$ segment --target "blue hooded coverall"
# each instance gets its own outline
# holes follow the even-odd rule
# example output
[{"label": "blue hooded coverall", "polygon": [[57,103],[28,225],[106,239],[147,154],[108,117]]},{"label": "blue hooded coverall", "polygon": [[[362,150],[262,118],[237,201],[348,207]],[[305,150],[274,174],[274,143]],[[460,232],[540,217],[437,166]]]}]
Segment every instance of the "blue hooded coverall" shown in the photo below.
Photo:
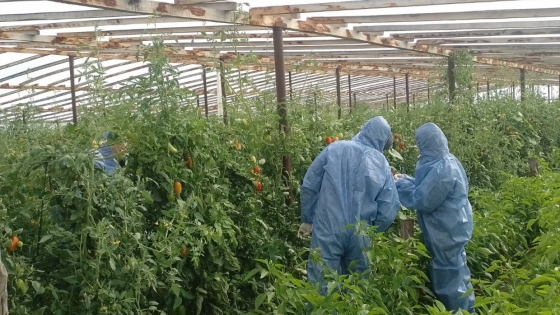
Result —
[{"label": "blue hooded coverall", "polygon": [[[347,224],[356,224],[360,221],[377,226],[379,231],[384,231],[393,223],[400,205],[397,192],[389,164],[381,152],[391,146],[392,136],[390,127],[385,119],[379,116],[366,122],[359,133],[350,141],[338,141],[331,144],[320,153],[306,172],[301,189],[301,206],[302,222],[313,225],[311,249],[320,248],[322,258],[329,269],[340,274],[348,274],[352,272],[362,272],[368,269],[368,259],[362,248],[370,246],[366,235],[355,233],[355,229],[344,229]],[[321,294],[325,295],[327,288],[322,272],[322,266],[313,262],[310,256],[307,268],[308,281],[322,284]],[[356,261],[355,265],[349,266],[352,261]]]},{"label": "blue hooded coverall", "polygon": [[420,155],[415,171],[415,178],[405,176],[396,182],[400,200],[403,206],[417,211],[417,218],[423,234],[425,244],[432,257],[430,264],[431,280],[434,292],[438,299],[445,305],[448,310],[455,311],[462,309],[474,314],[474,306],[475,298],[472,292],[466,297],[462,298],[465,293],[472,288],[470,271],[467,265],[465,246],[471,239],[473,227],[473,221],[471,205],[468,199],[469,184],[464,168],[456,157],[449,152],[447,139],[438,126],[432,123],[428,123],[421,126],[416,132],[415,139],[420,151]]},{"label": "blue hooded coverall", "polygon": [[[119,169],[119,164],[113,156],[112,146],[106,144],[102,144],[104,145],[100,146],[96,153],[96,156],[94,162],[94,167],[103,170],[111,177],[118,167]],[[107,130],[103,135],[102,139],[107,141],[109,136],[109,132]]]},{"label": "blue hooded coverall", "polygon": [[[113,156],[112,147],[107,144],[102,144],[95,152],[94,163],[94,167],[104,172],[110,176],[112,176],[114,173],[120,166],[116,160]],[[57,206],[51,209],[51,214],[60,221],[62,221],[61,209]],[[105,131],[101,139],[107,141],[109,136],[109,132]],[[82,196],[81,192],[78,197]]]}]

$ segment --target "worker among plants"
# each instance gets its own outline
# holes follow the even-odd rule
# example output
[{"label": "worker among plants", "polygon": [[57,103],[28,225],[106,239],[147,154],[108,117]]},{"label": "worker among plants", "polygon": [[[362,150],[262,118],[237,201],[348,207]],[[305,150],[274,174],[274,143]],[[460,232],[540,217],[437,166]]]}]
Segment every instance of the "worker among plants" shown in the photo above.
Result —
[{"label": "worker among plants", "polygon": [[126,147],[126,143],[117,143],[117,135],[112,132],[106,131],[102,137],[101,144],[96,151],[96,156],[94,162],[94,166],[112,176],[115,171],[121,166],[119,161],[123,160]]},{"label": "worker among plants", "polygon": [[[364,221],[367,226],[377,226],[377,231],[385,231],[394,221],[400,205],[397,192],[389,164],[382,151],[392,147],[392,133],[389,125],[383,117],[379,116],[371,119],[363,125],[360,132],[350,141],[338,141],[331,144],[318,155],[307,170],[301,189],[301,215],[302,223],[297,234],[301,238],[311,235],[311,249],[320,249],[321,256],[328,271],[346,273],[367,271],[368,259],[363,249],[369,247],[369,241],[364,232],[356,232],[356,228],[345,228],[349,225],[356,225]],[[314,263],[311,254],[306,271],[309,282],[322,284],[321,294],[325,294],[327,289],[321,263]]]},{"label": "worker among plants", "polygon": [[[423,125],[416,131],[415,138],[420,154],[415,171],[415,178],[399,174],[395,175],[398,179],[396,184],[402,205],[417,212],[417,216],[427,249],[432,257],[430,264],[430,276],[434,293],[439,300],[451,311],[465,310],[474,314],[474,303],[475,299],[470,280],[471,275],[467,263],[465,247],[472,237],[473,219],[471,205],[468,199],[469,184],[464,168],[458,159],[449,152],[447,139],[441,129],[433,123],[428,123]],[[470,290],[468,296],[462,297]]]}]

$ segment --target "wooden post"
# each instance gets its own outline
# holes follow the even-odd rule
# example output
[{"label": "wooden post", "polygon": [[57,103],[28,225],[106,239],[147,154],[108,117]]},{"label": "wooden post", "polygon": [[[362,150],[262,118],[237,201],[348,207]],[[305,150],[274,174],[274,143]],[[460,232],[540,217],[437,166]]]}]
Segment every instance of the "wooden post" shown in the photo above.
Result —
[{"label": "wooden post", "polygon": [[204,102],[205,116],[208,117],[209,115],[208,99],[207,82],[206,71],[206,67],[207,66],[203,65],[202,72],[203,88],[204,98]]},{"label": "wooden post", "polygon": [[[285,83],[285,78],[283,46],[283,35],[281,27],[273,27],[273,35],[274,57],[275,66],[276,84],[278,114],[280,118],[279,122],[280,130],[285,140],[289,132],[289,126],[287,118],[286,90]],[[291,206],[293,198],[290,179],[291,173],[291,162],[290,157],[284,154],[282,157],[282,174],[287,192],[285,199],[286,206]]]},{"label": "wooden post", "polygon": [[292,79],[292,72],[290,71],[288,72],[289,78],[289,90],[290,100],[293,100],[293,96]]},{"label": "wooden post", "polygon": [[524,101],[526,97],[526,70],[524,69],[520,69],[520,85],[521,97],[521,101]]},{"label": "wooden post", "polygon": [[396,78],[394,75],[393,80],[393,107],[396,111],[397,108],[396,95]]},{"label": "wooden post", "polygon": [[220,60],[220,78],[222,103],[223,111],[223,121],[225,125],[228,125],[227,104],[227,99],[226,82],[224,65],[222,60]]},{"label": "wooden post", "polygon": [[454,102],[455,98],[456,81],[455,80],[455,64],[452,56],[448,57],[448,71],[449,91],[449,102],[450,104]]},{"label": "wooden post", "polygon": [[75,83],[74,64],[74,58],[73,56],[69,56],[69,66],[70,74],[71,94],[72,110],[73,120],[73,124],[76,126],[78,122],[77,117],[77,111]]},{"label": "wooden post", "polygon": [[386,93],[386,108],[388,112],[389,109],[389,93]]},{"label": "wooden post", "polygon": [[351,80],[351,76],[349,73],[347,77],[348,83],[348,90],[349,102],[350,112],[352,108],[352,97]]},{"label": "wooden post", "polygon": [[336,81],[336,91],[337,95],[338,115],[338,119],[342,118],[341,117],[341,87],[340,72],[341,68],[342,67],[338,66],[335,71]]},{"label": "wooden post", "polygon": [[407,111],[407,113],[410,109],[410,103],[409,86],[409,75],[407,72],[405,75],[406,97]]},{"label": "wooden post", "polygon": [[476,99],[478,102],[479,96],[479,82],[477,82],[476,87]]}]

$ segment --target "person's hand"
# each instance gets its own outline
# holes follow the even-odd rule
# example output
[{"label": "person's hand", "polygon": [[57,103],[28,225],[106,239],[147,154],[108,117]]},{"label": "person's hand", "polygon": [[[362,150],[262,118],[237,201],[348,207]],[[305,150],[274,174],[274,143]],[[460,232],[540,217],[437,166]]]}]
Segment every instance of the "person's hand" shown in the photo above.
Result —
[{"label": "person's hand", "polygon": [[404,177],[404,175],[402,174],[396,174],[392,177],[394,178],[394,182],[396,182],[400,179]]},{"label": "person's hand", "polygon": [[312,225],[307,223],[302,223],[298,231],[298,238],[303,239],[310,236],[312,231]]}]

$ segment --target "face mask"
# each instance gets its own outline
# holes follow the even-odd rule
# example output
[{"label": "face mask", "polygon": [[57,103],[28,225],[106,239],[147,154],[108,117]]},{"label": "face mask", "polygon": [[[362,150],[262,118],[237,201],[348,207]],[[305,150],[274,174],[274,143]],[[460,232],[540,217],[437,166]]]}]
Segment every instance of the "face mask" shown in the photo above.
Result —
[{"label": "face mask", "polygon": [[383,150],[388,150],[392,147],[393,143],[393,137],[391,136],[387,142]]}]

